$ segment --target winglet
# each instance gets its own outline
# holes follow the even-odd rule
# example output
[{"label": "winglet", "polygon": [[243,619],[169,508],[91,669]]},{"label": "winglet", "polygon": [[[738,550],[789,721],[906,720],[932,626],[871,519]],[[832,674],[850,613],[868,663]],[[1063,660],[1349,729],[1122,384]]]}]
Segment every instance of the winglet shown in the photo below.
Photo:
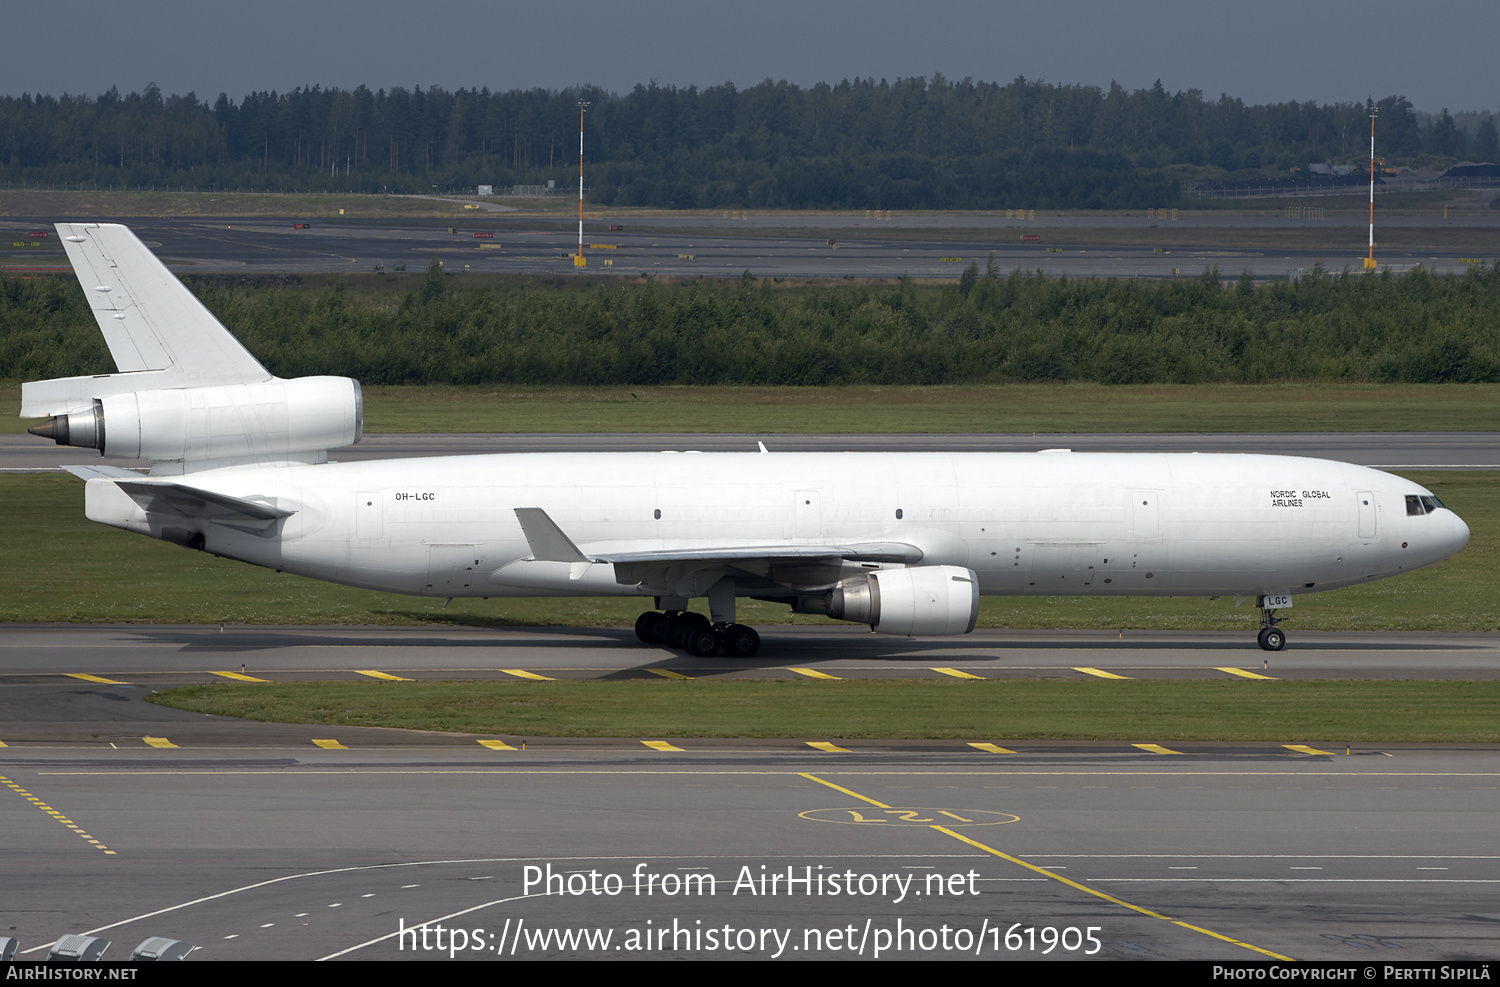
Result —
[{"label": "winglet", "polygon": [[514,508],[514,510],[535,560],[574,563],[593,561],[583,555],[574,543],[541,508]]}]

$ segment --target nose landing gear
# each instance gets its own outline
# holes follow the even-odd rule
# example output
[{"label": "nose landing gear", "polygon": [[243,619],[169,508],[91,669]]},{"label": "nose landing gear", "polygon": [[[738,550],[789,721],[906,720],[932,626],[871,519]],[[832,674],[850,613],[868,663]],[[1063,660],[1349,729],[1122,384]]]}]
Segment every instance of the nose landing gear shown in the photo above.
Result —
[{"label": "nose landing gear", "polygon": [[1258,634],[1257,639],[1259,645],[1263,650],[1277,652],[1282,651],[1286,644],[1286,635],[1278,626],[1282,619],[1275,616],[1277,609],[1269,608],[1262,603],[1261,607],[1263,624]]}]

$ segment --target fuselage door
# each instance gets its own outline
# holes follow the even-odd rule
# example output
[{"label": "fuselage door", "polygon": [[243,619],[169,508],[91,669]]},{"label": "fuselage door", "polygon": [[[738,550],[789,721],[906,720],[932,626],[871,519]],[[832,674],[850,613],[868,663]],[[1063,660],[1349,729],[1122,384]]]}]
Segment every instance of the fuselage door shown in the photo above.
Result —
[{"label": "fuselage door", "polygon": [[429,546],[429,568],[428,591],[436,595],[451,596],[466,595],[473,583],[479,560],[476,556],[476,546],[472,544],[434,544]]},{"label": "fuselage door", "polygon": [[822,536],[822,512],[820,490],[800,490],[795,493],[793,508],[794,516],[794,537],[801,539],[816,539]]},{"label": "fuselage door", "polygon": [[1132,538],[1136,541],[1158,541],[1161,537],[1159,500],[1161,491],[1151,490],[1137,490],[1132,492]]},{"label": "fuselage door", "polygon": [[363,491],[355,494],[355,534],[358,539],[378,539],[383,537],[383,494],[378,491]]},{"label": "fuselage door", "polygon": [[1371,491],[1360,491],[1356,493],[1358,508],[1358,537],[1362,539],[1369,539],[1374,538],[1377,532],[1377,512],[1375,496]]}]

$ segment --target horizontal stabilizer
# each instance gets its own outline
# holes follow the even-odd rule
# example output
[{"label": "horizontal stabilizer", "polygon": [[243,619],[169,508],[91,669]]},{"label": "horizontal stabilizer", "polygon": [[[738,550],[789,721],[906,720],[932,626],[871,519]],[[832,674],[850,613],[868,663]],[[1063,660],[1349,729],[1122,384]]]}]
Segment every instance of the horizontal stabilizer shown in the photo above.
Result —
[{"label": "horizontal stabilizer", "polygon": [[140,478],[129,480],[117,480],[116,485],[149,514],[166,514],[192,519],[202,519],[253,533],[265,533],[277,521],[297,513],[262,502],[208,491],[174,482]]},{"label": "horizontal stabilizer", "polygon": [[140,479],[143,475],[140,471],[109,465],[75,465],[59,467],[67,472],[83,480],[98,479]]}]

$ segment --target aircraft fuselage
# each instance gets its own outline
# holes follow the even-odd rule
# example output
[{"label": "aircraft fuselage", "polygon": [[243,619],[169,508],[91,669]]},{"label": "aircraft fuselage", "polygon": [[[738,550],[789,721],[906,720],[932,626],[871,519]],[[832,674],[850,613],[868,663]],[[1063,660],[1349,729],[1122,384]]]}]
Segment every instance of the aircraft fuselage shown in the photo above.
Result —
[{"label": "aircraft fuselage", "polygon": [[[535,561],[514,509],[540,507],[590,557],[622,551],[890,543],[914,547],[922,564],[972,568],[982,595],[1243,595],[1314,592],[1367,582],[1437,562],[1463,547],[1469,529],[1448,509],[1409,516],[1405,498],[1430,494],[1414,483],[1367,467],[1307,458],[1245,455],[1057,454],[626,453],[498,455],[219,469],[192,474],[193,486],[295,512],[260,534],[200,519],[194,526],[209,552],[318,579],[393,592],[443,597],[545,595],[662,595],[664,583],[621,582],[612,564]],[[183,543],[183,519],[151,516],[107,479],[88,482],[90,519]],[[756,590],[758,572],[746,571],[741,595],[794,596],[779,578]],[[672,575],[691,582],[690,564]]]}]

